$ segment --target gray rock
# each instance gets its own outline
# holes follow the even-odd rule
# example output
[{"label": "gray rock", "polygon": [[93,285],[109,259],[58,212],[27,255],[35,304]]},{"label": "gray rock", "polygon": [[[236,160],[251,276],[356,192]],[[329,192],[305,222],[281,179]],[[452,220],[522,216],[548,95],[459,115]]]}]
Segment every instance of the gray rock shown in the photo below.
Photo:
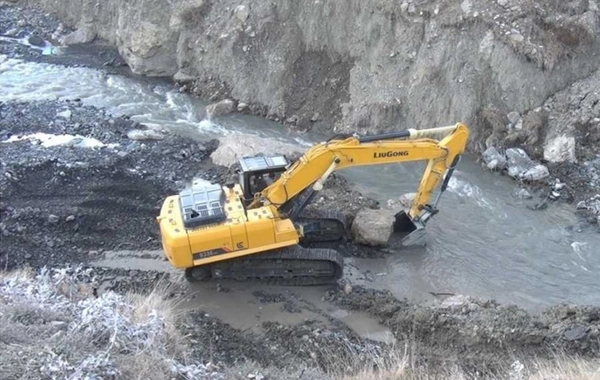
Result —
[{"label": "gray rock", "polygon": [[401,3],[400,8],[401,12],[403,13],[407,13],[409,6],[408,2],[406,1],[405,1]]},{"label": "gray rock", "polygon": [[152,129],[140,130],[141,129],[136,129],[128,132],[127,137],[132,140],[138,140],[136,141],[146,140],[150,140],[157,141],[162,140],[166,137],[164,134]]},{"label": "gray rock", "polygon": [[50,214],[48,217],[48,222],[54,224],[58,223],[59,221],[59,217],[53,214]]},{"label": "gray rock", "polygon": [[544,159],[551,162],[576,162],[575,145],[575,137],[569,137],[562,135],[551,140],[545,145],[544,150]]},{"label": "gray rock", "polygon": [[306,149],[298,145],[281,142],[276,140],[253,135],[248,135],[236,133],[219,139],[220,142],[218,148],[210,155],[214,164],[225,166],[230,166],[238,162],[239,158],[243,156],[254,156],[260,154],[270,155],[275,154],[289,155],[302,154]]},{"label": "gray rock", "polygon": [[[516,178],[521,178],[524,173],[536,166],[536,164],[530,159],[525,151],[519,148],[508,148],[506,152],[508,171],[509,176]],[[536,173],[531,173],[532,175]]]},{"label": "gray rock", "polygon": [[69,109],[62,111],[63,112],[58,112],[56,116],[64,118],[68,120],[72,117],[72,113]]},{"label": "gray rock", "polygon": [[502,169],[506,168],[507,162],[506,157],[499,152],[496,148],[492,146],[485,150],[483,154],[483,159],[487,166],[489,168],[493,170],[498,169],[502,170]]},{"label": "gray rock", "polygon": [[533,162],[524,150],[519,148],[510,148],[506,150],[507,162],[509,166],[526,166],[530,167],[533,166]]},{"label": "gray rock", "polygon": [[175,81],[182,82],[190,82],[196,79],[196,76],[187,72],[183,70],[179,70],[178,72],[174,74],[173,78]]},{"label": "gray rock", "polygon": [[464,13],[468,13],[470,12],[472,8],[472,4],[471,0],[463,0],[460,5],[462,10]]},{"label": "gray rock", "polygon": [[530,181],[538,181],[545,178],[549,176],[549,171],[548,169],[545,165],[539,164],[524,172],[521,176],[521,178]]},{"label": "gray rock", "polygon": [[356,243],[374,246],[387,246],[390,237],[393,231],[393,223],[395,222],[394,211],[384,209],[376,210],[363,208],[358,213],[352,224],[351,230],[353,238]]},{"label": "gray rock", "polygon": [[515,125],[521,117],[519,113],[515,111],[508,113],[507,117],[509,120],[511,124]]},{"label": "gray rock", "polygon": [[415,199],[417,194],[416,192],[412,192],[410,193],[406,193],[400,196],[399,198],[399,202],[402,206],[406,207],[410,207]]},{"label": "gray rock", "polygon": [[589,327],[584,326],[580,325],[574,325],[569,329],[564,332],[564,335],[565,339],[569,341],[578,340],[584,337],[588,331]]},{"label": "gray rock", "polygon": [[237,111],[240,112],[241,112],[247,109],[248,108],[248,104],[243,102],[239,102],[241,103],[238,103],[237,107]]},{"label": "gray rock", "polygon": [[243,23],[248,19],[249,15],[249,10],[247,6],[245,5],[239,5],[235,8],[234,13],[235,17]]},{"label": "gray rock", "polygon": [[513,32],[510,36],[511,40],[512,40],[516,42],[523,42],[524,40],[524,36],[519,32]]},{"label": "gray rock", "polygon": [[61,38],[60,43],[63,45],[72,45],[90,43],[96,38],[96,34],[94,30],[90,27],[82,27],[71,33]]},{"label": "gray rock", "polygon": [[8,30],[4,33],[7,36],[17,36],[18,32],[19,32],[17,28],[12,28]]},{"label": "gray rock", "polygon": [[66,217],[65,221],[67,222],[71,222],[75,220],[75,216],[74,215],[70,215]]},{"label": "gray rock", "polygon": [[206,115],[210,118],[217,116],[223,115],[234,112],[236,108],[235,102],[229,99],[226,99],[219,102],[211,104],[206,107]]},{"label": "gray rock", "polygon": [[469,297],[464,295],[454,295],[447,298],[442,301],[440,305],[441,308],[452,308],[465,306],[471,303],[472,301],[473,300]]},{"label": "gray rock", "polygon": [[521,188],[517,190],[514,193],[515,196],[520,199],[531,199],[532,197],[531,193],[528,190]]},{"label": "gray rock", "polygon": [[28,37],[28,43],[31,45],[40,47],[44,47],[46,43],[45,42],[42,38],[36,35],[31,35],[33,36]]},{"label": "gray rock", "polygon": [[508,5],[508,0],[498,0],[498,3],[499,5],[504,7]]}]

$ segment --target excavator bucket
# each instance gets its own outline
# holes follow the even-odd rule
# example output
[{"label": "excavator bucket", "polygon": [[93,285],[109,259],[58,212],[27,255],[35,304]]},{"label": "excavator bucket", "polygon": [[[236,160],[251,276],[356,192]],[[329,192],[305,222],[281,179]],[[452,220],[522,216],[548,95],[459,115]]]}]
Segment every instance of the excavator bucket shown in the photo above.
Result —
[{"label": "excavator bucket", "polygon": [[425,226],[421,223],[412,220],[404,210],[399,212],[395,216],[395,220],[393,228],[394,234],[400,239],[402,246],[421,246],[425,245]]}]

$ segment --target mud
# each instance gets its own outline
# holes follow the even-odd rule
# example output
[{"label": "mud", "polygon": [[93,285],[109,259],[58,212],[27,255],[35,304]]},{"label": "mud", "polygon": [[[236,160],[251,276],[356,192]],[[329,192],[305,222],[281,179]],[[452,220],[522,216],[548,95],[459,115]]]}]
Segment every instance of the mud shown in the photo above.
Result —
[{"label": "mud", "polygon": [[417,305],[394,297],[387,291],[383,291],[354,287],[350,294],[340,289],[328,292],[326,299],[346,309],[366,311],[379,319],[382,324],[389,327],[399,342],[416,342],[418,349],[417,354],[422,365],[437,366],[449,360],[455,360],[467,371],[478,371],[482,373],[493,373],[510,365],[513,358],[550,358],[557,353],[596,358],[600,353],[600,308],[559,305],[545,310],[539,314],[530,314],[515,306],[499,304],[493,301],[482,301],[463,296],[446,297],[433,305]]},{"label": "mud", "polygon": [[368,341],[360,337],[350,329],[339,326],[333,329],[322,322],[313,320],[291,326],[273,322],[262,323],[263,333],[259,335],[234,329],[205,313],[191,311],[181,323],[181,327],[194,343],[194,354],[200,357],[212,357],[215,363],[231,365],[250,360],[266,367],[288,368],[301,367],[316,367],[326,372],[339,369],[338,366],[342,364],[354,365],[354,370],[362,369],[368,361],[381,356],[389,348],[376,342]]}]

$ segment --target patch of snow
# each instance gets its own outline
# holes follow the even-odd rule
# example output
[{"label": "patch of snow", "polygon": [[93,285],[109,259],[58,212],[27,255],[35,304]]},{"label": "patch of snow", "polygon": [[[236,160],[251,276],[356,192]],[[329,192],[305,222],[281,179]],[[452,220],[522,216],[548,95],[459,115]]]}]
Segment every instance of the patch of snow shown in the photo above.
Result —
[{"label": "patch of snow", "polygon": [[106,144],[94,138],[86,137],[79,135],[71,135],[69,134],[57,135],[40,132],[19,137],[14,135],[2,142],[4,143],[19,142],[17,141],[27,140],[31,141],[34,145],[39,144],[45,147],[53,147],[65,145],[81,148],[100,148],[104,147],[113,148],[119,146],[119,144]]}]

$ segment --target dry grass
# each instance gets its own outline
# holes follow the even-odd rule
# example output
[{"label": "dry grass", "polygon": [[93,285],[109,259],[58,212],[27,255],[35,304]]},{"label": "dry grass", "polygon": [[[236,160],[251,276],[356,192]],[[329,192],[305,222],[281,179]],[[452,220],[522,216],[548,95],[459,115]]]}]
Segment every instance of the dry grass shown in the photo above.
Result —
[{"label": "dry grass", "polygon": [[407,357],[400,358],[395,362],[388,362],[381,370],[375,371],[369,368],[352,375],[342,375],[334,376],[334,380],[439,380],[457,380],[478,379],[501,380],[600,380],[600,360],[585,360],[563,356],[551,361],[547,360],[535,360],[524,364],[518,361],[503,370],[501,375],[495,375],[471,373],[467,373],[456,364],[449,364],[446,368],[433,370],[413,367]]},{"label": "dry grass", "polygon": [[210,366],[185,360],[186,346],[183,338],[175,327],[176,314],[174,302],[164,297],[169,291],[169,285],[165,283],[158,284],[148,295],[128,294],[124,296],[109,292],[96,297],[91,290],[94,279],[80,269],[47,271],[37,274],[27,270],[0,274],[0,371],[5,379],[78,378],[128,379],[221,378]]}]

